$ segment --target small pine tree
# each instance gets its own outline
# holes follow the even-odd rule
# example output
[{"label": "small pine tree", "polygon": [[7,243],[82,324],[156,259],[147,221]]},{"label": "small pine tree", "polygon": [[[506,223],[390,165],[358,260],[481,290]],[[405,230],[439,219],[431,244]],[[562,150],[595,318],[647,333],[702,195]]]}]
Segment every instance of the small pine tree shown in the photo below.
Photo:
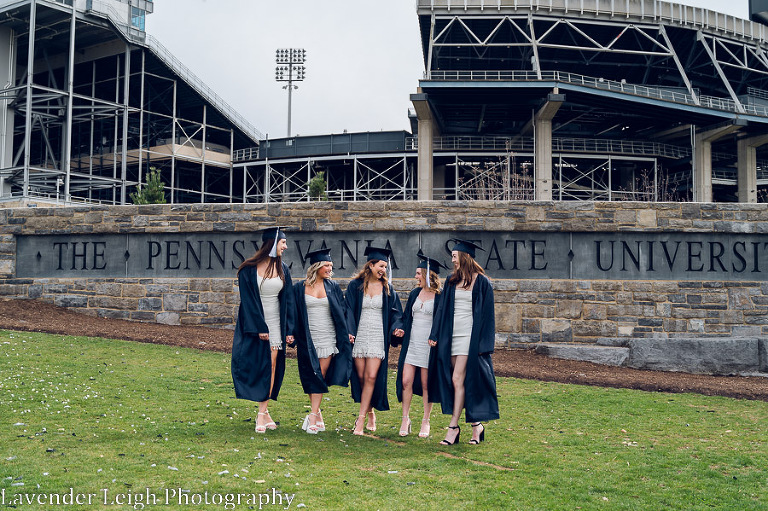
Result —
[{"label": "small pine tree", "polygon": [[150,204],[166,204],[164,188],[164,184],[161,179],[161,175],[160,170],[154,167],[150,167],[150,172],[146,174],[146,182],[144,186],[137,186],[137,191],[130,194],[131,199],[135,205]]},{"label": "small pine tree", "polygon": [[310,180],[309,185],[309,193],[310,199],[314,200],[327,201],[327,195],[326,190],[327,186],[324,175],[324,170],[316,173],[314,177]]}]

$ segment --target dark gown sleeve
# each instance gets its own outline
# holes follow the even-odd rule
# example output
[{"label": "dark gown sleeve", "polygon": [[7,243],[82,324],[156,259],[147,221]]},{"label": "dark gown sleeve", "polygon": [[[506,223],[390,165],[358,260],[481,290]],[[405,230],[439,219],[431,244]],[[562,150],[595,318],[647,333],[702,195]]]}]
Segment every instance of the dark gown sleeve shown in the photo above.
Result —
[{"label": "dark gown sleeve", "polygon": [[324,284],[335,333],[336,346],[340,353],[333,356],[324,378],[320,366],[309,328],[306,306],[305,289],[303,280],[294,286],[294,299],[296,306],[295,333],[299,374],[302,387],[305,393],[327,393],[330,385],[347,386],[349,381],[352,366],[351,355],[351,345],[348,337],[345,312],[346,306],[340,288],[336,283],[326,280]]},{"label": "dark gown sleeve", "polygon": [[465,383],[465,414],[467,422],[476,422],[494,420],[499,418],[498,400],[496,390],[496,384],[491,356],[495,345],[495,311],[492,285],[486,277],[481,275],[477,278],[473,292],[473,324]]},{"label": "dark gown sleeve", "polygon": [[[304,281],[299,281],[293,287],[294,303],[295,307],[294,332],[298,371],[300,380],[305,393],[322,392],[314,387],[317,385],[316,369],[319,372],[319,365],[313,345],[309,329],[305,297],[304,298],[305,290]],[[323,383],[324,388],[323,392],[328,390]]]},{"label": "dark gown sleeve", "polygon": [[260,402],[268,399],[271,374],[271,359],[269,342],[259,339],[258,333],[268,333],[268,328],[265,321],[257,283],[257,273],[255,267],[245,267],[238,274],[238,283],[240,298],[237,321],[233,338],[231,369],[236,397]]},{"label": "dark gown sleeve", "polygon": [[362,305],[362,283],[360,279],[354,279],[349,282],[347,289],[344,295],[348,310],[347,311],[347,318],[348,332],[355,337],[357,334],[357,329],[361,313]]},{"label": "dark gown sleeve", "polygon": [[[478,422],[498,419],[499,415],[495,381],[491,356],[495,342],[495,311],[492,285],[486,276],[479,275],[475,283],[472,294],[473,320],[464,386],[465,390],[465,415],[467,422]],[[455,286],[446,284],[439,313],[439,324],[432,330],[438,347],[433,348],[434,362],[430,367],[429,380],[429,400],[441,403],[442,413],[450,415],[453,411],[454,391],[452,382],[451,351],[455,302]]]},{"label": "dark gown sleeve", "polygon": [[325,280],[325,286],[332,318],[334,323],[336,338],[336,347],[339,353],[334,355],[325,377],[325,381],[327,385],[348,386],[352,370],[352,345],[349,340],[349,335],[347,327],[347,305],[339,285],[334,282]]},{"label": "dark gown sleeve", "polygon": [[437,345],[431,349],[429,362],[428,377],[428,393],[430,402],[441,403],[442,413],[452,414],[453,402],[453,394],[451,356],[451,348],[453,329],[455,286],[447,282],[441,294],[441,300],[433,319],[433,325],[431,335],[432,340],[436,341]]},{"label": "dark gown sleeve", "polygon": [[[403,389],[402,378],[402,374],[405,361],[410,342],[410,337],[412,325],[412,309],[416,299],[421,291],[421,288],[418,287],[411,291],[402,314],[403,329],[405,333],[401,342],[401,348],[398,361],[396,381],[396,395],[399,402],[402,402],[402,393]],[[414,383],[414,393],[416,393],[415,382]],[[419,384],[419,391],[421,389]],[[420,373],[420,371],[415,372]]]},{"label": "dark gown sleeve", "polygon": [[268,333],[268,327],[266,323],[258,289],[257,272],[255,267],[246,267],[241,270],[238,275],[238,283],[240,298],[240,307],[238,317],[238,321],[243,333],[251,335],[257,335],[260,333]]}]

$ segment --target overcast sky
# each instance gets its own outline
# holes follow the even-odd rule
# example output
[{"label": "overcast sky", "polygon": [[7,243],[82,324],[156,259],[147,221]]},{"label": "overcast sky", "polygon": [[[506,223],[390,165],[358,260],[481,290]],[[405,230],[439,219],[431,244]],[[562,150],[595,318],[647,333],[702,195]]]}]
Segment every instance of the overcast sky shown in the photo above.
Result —
[{"label": "overcast sky", "polygon": [[[306,135],[379,130],[410,130],[406,112],[411,106],[409,95],[415,92],[424,71],[415,0],[173,0],[155,0],[153,13],[147,17],[146,29],[220,96],[261,131],[273,138],[285,137],[287,126],[287,91],[274,78],[276,48],[301,47],[307,50],[306,78],[293,93],[292,134]],[[684,0],[678,3],[703,7],[748,19],[748,0]]]}]

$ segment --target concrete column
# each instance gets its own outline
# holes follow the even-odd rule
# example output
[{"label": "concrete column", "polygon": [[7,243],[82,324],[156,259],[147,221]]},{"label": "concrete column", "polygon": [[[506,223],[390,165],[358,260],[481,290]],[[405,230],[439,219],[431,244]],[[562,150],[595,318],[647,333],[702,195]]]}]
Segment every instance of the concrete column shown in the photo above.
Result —
[{"label": "concrete column", "polygon": [[418,121],[418,146],[417,169],[418,178],[417,185],[417,196],[418,200],[433,200],[434,175],[433,156],[434,137],[439,135],[439,129],[428,101],[427,94],[419,92],[410,96],[416,112]]},{"label": "concrete column", "polygon": [[547,101],[536,114],[534,120],[535,145],[534,188],[534,198],[538,201],[552,201],[552,120],[565,100],[565,95],[553,93],[548,95]]},{"label": "concrete column", "polygon": [[711,147],[712,142],[716,141],[724,137],[729,135],[744,125],[744,121],[737,120],[731,123],[696,133],[695,138],[695,145],[693,153],[693,202],[712,202],[713,197],[712,184],[712,170]]},{"label": "concrete column", "polygon": [[739,139],[737,142],[738,160],[737,169],[738,167],[738,191],[737,193],[739,202],[750,203],[757,203],[757,177],[756,173],[757,169],[756,148],[768,143],[768,135],[762,135],[753,137]]}]

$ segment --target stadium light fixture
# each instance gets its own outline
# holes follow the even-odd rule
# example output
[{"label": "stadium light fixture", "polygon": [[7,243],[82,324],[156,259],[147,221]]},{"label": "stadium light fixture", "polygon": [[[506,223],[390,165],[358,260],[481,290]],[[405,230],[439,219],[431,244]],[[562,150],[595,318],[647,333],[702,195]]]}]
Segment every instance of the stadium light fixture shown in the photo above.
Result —
[{"label": "stadium light fixture", "polygon": [[276,50],[276,60],[275,79],[279,82],[288,82],[283,88],[288,90],[288,108],[287,131],[287,137],[291,137],[291,119],[292,91],[298,87],[294,82],[304,81],[306,74],[306,69],[304,65],[306,61],[306,50],[302,48],[284,48]]}]

